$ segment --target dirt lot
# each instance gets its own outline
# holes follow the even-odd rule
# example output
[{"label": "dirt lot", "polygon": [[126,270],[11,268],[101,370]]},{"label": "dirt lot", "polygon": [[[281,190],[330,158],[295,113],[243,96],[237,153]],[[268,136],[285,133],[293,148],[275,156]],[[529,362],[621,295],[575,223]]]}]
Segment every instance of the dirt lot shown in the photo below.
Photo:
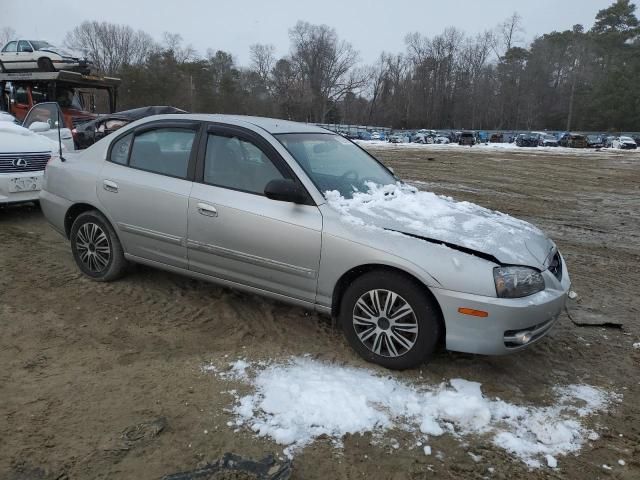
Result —
[{"label": "dirt lot", "polygon": [[[283,449],[270,441],[227,427],[230,382],[201,372],[202,364],[245,356],[252,360],[284,358],[304,354],[349,365],[364,366],[328,320],[302,310],[170,274],[139,267],[123,280],[109,284],[94,283],[81,276],[75,267],[66,241],[48,227],[39,209],[23,206],[0,211],[0,479],[151,479],[193,467],[230,451],[256,458]],[[592,421],[601,439],[586,444],[578,456],[561,457],[558,471],[545,468],[532,471],[484,438],[465,438],[465,443],[446,435],[431,440],[432,449],[444,452],[444,458],[426,457],[421,450],[370,444],[369,435],[346,437],[343,450],[335,450],[329,441],[319,440],[294,458],[294,479],[540,478],[640,478],[640,350],[631,347],[640,340],[640,207],[640,154],[557,155],[487,150],[387,148],[374,152],[405,179],[424,183],[420,187],[500,210],[536,223],[555,239],[566,258],[579,300],[573,307],[573,318],[622,322],[623,329],[575,326],[565,314],[545,341],[522,353],[507,357],[492,358],[442,352],[424,369],[396,374],[409,381],[434,383],[457,377],[481,382],[484,393],[521,404],[546,404],[552,385],[582,382],[624,395],[619,405]],[[147,434],[134,426],[159,419],[167,422],[160,434]],[[472,460],[467,451],[483,455],[479,463]],[[406,433],[392,432],[402,445]]]}]

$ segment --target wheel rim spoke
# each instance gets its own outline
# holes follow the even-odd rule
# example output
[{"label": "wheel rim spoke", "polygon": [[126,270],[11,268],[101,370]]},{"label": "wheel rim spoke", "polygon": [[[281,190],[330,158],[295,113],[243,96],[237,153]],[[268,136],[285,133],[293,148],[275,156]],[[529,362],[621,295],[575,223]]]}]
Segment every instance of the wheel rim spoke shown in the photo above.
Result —
[{"label": "wheel rim spoke", "polygon": [[381,354],[382,346],[385,336],[384,332],[377,332],[373,344],[373,352],[379,355]]},{"label": "wheel rim spoke", "polygon": [[375,334],[377,329],[375,326],[371,326],[373,327],[367,330],[366,330],[359,334],[359,336],[360,340],[364,343],[365,342]]},{"label": "wheel rim spoke", "polygon": [[362,312],[369,316],[369,318],[377,318],[377,316],[374,312],[369,305],[367,305],[365,301],[362,297],[357,301],[356,306],[359,307]]}]

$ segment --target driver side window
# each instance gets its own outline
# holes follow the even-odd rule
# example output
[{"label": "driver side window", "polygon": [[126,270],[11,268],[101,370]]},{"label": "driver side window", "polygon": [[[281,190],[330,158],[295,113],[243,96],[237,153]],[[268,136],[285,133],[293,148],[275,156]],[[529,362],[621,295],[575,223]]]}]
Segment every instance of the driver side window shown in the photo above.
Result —
[{"label": "driver side window", "polygon": [[285,178],[266,154],[258,147],[250,141],[231,135],[209,134],[207,142],[204,170],[204,182],[211,185],[262,195],[267,184],[272,180]]}]

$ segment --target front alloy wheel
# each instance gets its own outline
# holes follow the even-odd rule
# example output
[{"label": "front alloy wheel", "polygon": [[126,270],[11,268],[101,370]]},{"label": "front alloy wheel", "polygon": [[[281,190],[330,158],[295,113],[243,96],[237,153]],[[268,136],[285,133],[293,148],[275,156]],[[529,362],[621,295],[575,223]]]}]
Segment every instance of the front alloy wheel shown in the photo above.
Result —
[{"label": "front alloy wheel", "polygon": [[442,329],[442,322],[440,310],[426,287],[415,280],[399,272],[386,270],[367,272],[354,280],[347,288],[340,302],[339,321],[346,337],[352,347],[366,360],[393,369],[403,369],[416,367],[425,362],[433,353],[441,337]]},{"label": "front alloy wheel", "polygon": [[419,326],[413,309],[405,299],[392,291],[381,289],[375,289],[364,293],[356,302],[352,316],[354,329],[360,341],[371,351],[375,354],[387,357],[398,357],[403,355],[413,348],[418,337]]}]

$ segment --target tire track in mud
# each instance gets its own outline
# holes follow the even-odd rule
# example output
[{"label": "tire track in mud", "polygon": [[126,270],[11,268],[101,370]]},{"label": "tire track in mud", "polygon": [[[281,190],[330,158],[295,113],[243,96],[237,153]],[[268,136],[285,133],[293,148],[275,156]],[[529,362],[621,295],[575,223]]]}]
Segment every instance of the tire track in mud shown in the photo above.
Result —
[{"label": "tire track in mud", "polygon": [[66,305],[60,308],[56,304],[62,294],[65,298],[65,304],[84,304],[88,298],[92,300],[89,307],[84,307],[77,317],[91,317],[90,308],[116,319],[113,334],[123,341],[124,334],[116,335],[118,329],[127,331],[133,325],[141,327],[154,325],[164,329],[177,327],[202,331],[204,335],[210,335],[212,348],[218,345],[237,345],[266,342],[284,355],[304,339],[308,345],[325,346],[330,349],[343,340],[341,335],[323,328],[321,319],[315,314],[266,299],[143,266],[133,266],[124,278],[110,283],[95,282],[85,277],[78,270],[71,255],[68,242],[61,237],[31,235],[28,242],[24,241],[25,232],[21,228],[7,227],[0,232],[0,242],[13,254],[2,258],[8,272],[20,272],[25,258],[29,258],[32,271],[28,281],[14,274],[3,277],[1,285],[7,286],[4,294],[9,302],[29,283],[36,290],[41,301],[47,301],[56,313],[69,315]]}]

